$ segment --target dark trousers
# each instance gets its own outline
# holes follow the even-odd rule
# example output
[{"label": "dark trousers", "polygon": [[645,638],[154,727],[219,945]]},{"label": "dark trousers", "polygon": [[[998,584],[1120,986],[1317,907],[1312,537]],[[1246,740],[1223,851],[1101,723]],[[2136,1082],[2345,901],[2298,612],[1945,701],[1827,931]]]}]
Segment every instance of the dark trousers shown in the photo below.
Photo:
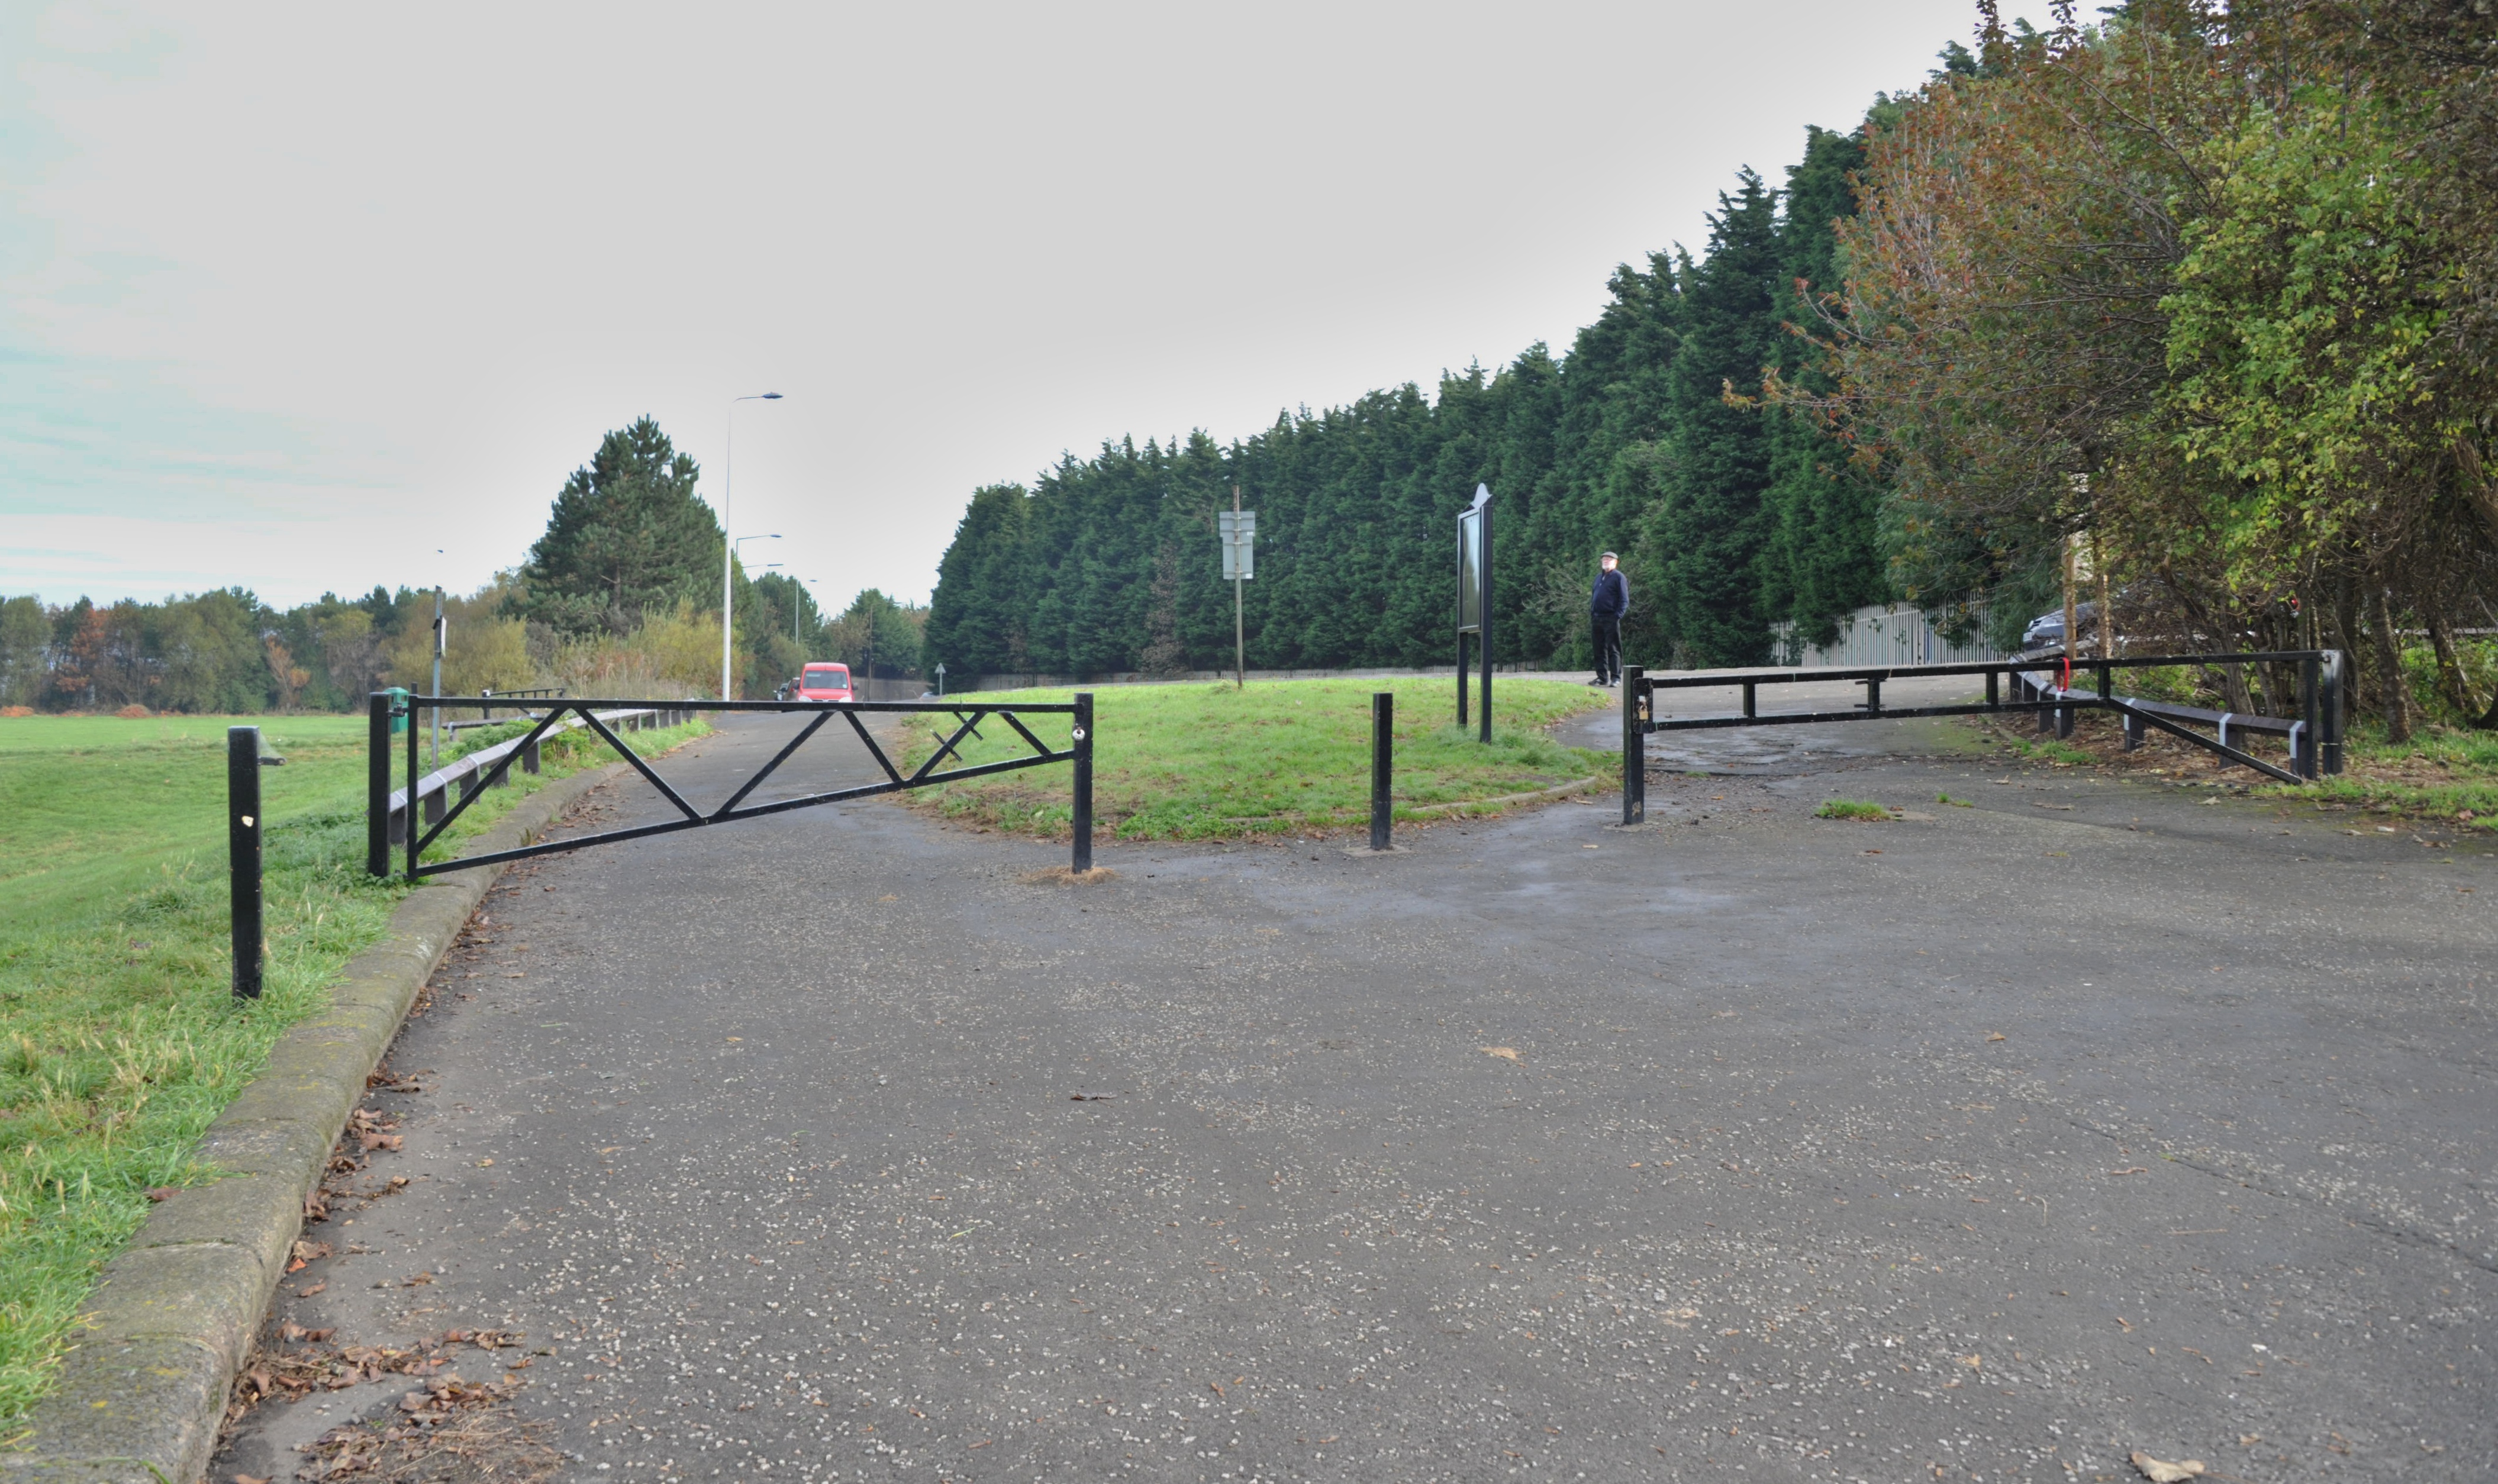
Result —
[{"label": "dark trousers", "polygon": [[1620,618],[1617,616],[1595,615],[1591,616],[1596,656],[1596,678],[1601,681],[1611,682],[1618,679],[1620,672]]}]

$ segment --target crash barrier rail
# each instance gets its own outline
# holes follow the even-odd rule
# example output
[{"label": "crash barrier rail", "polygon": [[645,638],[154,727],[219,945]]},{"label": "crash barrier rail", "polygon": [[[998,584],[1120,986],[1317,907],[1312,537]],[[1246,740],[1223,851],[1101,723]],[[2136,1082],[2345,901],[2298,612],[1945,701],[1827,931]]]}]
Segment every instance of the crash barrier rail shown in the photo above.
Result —
[{"label": "crash barrier rail", "polygon": [[[2148,728],[2159,730],[2284,782],[2300,783],[2343,771],[2344,656],[2336,649],[2122,657],[2073,657],[2054,653],[2001,661],[1871,668],[1745,671],[1649,677],[1644,667],[1624,667],[1622,691],[1623,823],[1632,825],[1645,818],[1645,740],[1650,733],[1776,725],[2033,711],[2062,736],[2070,736],[2072,713],[2083,709],[2112,710],[2125,718],[2128,749],[2140,745]],[[2299,668],[2298,718],[2284,718],[2219,712],[2114,693],[2116,671],[2190,666],[2215,667],[2246,664],[2294,664]],[[1867,699],[1844,710],[1760,712],[1757,694],[1764,685],[1848,681],[1865,687]],[[1984,702],[1893,708],[1882,703],[1883,683],[1939,677],[1983,677]],[[1661,690],[1740,688],[1742,708],[1738,713],[1658,718],[1654,697]],[[2230,737],[2258,732],[2288,737],[2293,768],[2288,771],[2231,745]],[[2218,739],[2190,729],[2190,722],[2219,723]],[[2084,671],[2096,676],[2095,689],[2071,683]]]},{"label": "crash barrier rail", "polygon": [[[392,846],[402,846],[405,879],[708,826],[1063,761],[1073,763],[1073,870],[1091,869],[1093,694],[1079,691],[1070,703],[1025,703],[981,707],[953,702],[882,702],[564,700],[549,708],[526,735],[465,757],[432,775],[419,776],[418,710],[477,705],[482,698],[407,695],[401,708],[387,691],[368,697],[368,871],[374,876],[390,875]],[[422,857],[482,790],[502,784],[516,756],[533,771],[543,739],[553,731],[587,726],[679,810],[682,818],[453,860],[427,862]],[[812,713],[813,719],[716,809],[699,810],[619,738],[609,722],[639,717],[668,725],[698,710],[709,712]],[[881,781],[745,806],[745,801],[836,714],[844,717],[886,776]],[[939,713],[952,714],[960,724],[912,774],[901,774],[861,722],[860,713]],[[992,714],[1005,722],[1031,747],[1030,755],[936,771]],[[1071,746],[1053,751],[1019,719],[1019,715],[1064,713],[1073,716]],[[393,719],[406,717],[406,787],[395,790],[391,784]],[[409,800],[433,800],[422,829],[406,815]],[[454,778],[461,782],[458,799],[442,808],[443,785]]]},{"label": "crash barrier rail", "polygon": [[[464,756],[416,779],[412,786],[427,824],[439,823],[450,806],[450,793],[455,783],[463,800],[482,787],[496,786],[508,781],[507,772],[496,766],[511,756],[519,756],[522,772],[532,774],[540,773],[542,737],[574,730],[585,724],[580,718],[560,720],[541,735],[513,739]],[[661,729],[680,724],[694,713],[695,703],[675,703],[666,709],[656,708],[614,710],[599,713],[600,719],[631,731]],[[394,845],[405,839],[409,787],[388,792],[386,839]],[[499,719],[492,725],[509,725],[516,720],[540,721],[540,716]]]},{"label": "crash barrier rail", "polygon": [[[504,690],[481,689],[479,695],[487,704],[481,707],[480,718],[461,720],[446,719],[441,723],[444,729],[455,733],[460,730],[506,724],[513,719],[536,719],[528,714],[528,704],[564,697],[566,687],[535,687]],[[497,717],[493,714],[497,705],[513,707],[521,715]]]}]

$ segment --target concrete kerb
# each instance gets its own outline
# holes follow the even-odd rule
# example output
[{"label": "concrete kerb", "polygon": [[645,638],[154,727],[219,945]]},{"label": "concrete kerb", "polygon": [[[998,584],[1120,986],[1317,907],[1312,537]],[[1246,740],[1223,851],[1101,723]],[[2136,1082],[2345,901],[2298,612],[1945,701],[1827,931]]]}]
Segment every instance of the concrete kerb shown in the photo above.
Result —
[{"label": "concrete kerb", "polygon": [[[0,1458],[4,1484],[195,1484],[209,1465],[233,1381],[272,1299],[326,1159],[414,999],[497,876],[499,866],[437,876],[400,902],[386,939],[347,963],[328,1011],[292,1028],[273,1049],[267,1065],[204,1135],[197,1157],[227,1173],[212,1184],[178,1190],[154,1209],[129,1247],[107,1265],[53,1394],[35,1407],[26,1438]],[[520,804],[477,843],[481,852],[529,843],[583,792],[622,772],[621,763],[553,782]]]}]

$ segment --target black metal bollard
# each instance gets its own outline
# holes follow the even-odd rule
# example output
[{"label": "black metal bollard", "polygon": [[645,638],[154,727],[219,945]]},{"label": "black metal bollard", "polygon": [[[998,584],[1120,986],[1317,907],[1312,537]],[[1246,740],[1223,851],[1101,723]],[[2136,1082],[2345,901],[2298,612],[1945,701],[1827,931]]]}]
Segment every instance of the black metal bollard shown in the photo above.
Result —
[{"label": "black metal bollard", "polygon": [[2346,699],[2344,679],[2348,667],[2346,651],[2328,650],[2321,669],[2319,696],[2319,731],[2316,744],[2320,771],[2324,776],[2338,775],[2343,772],[2345,759]]},{"label": "black metal bollard", "polygon": [[234,998],[259,998],[263,988],[263,876],[260,769],[260,733],[256,727],[231,727],[228,736],[230,887]]},{"label": "black metal bollard", "polygon": [[1092,868],[1093,801],[1093,693],[1079,692],[1074,695],[1073,737],[1073,848],[1072,869],[1078,874],[1088,872]]},{"label": "black metal bollard", "polygon": [[1370,805],[1370,849],[1383,852],[1392,848],[1392,807],[1391,799],[1394,700],[1393,692],[1376,692],[1372,701],[1373,733]]},{"label": "black metal bollard", "polygon": [[1624,667],[1621,672],[1622,774],[1622,823],[1626,826],[1645,822],[1645,737],[1648,733],[1641,714],[1641,696],[1646,689],[1645,667]]},{"label": "black metal bollard", "polygon": [[418,795],[420,757],[416,704],[412,699],[407,703],[406,804],[402,836],[406,878],[411,884],[416,881],[420,855],[421,818]]},{"label": "black metal bollard", "polygon": [[367,869],[369,876],[385,877],[389,874],[390,818],[390,742],[393,698],[387,691],[368,694],[368,855]]}]

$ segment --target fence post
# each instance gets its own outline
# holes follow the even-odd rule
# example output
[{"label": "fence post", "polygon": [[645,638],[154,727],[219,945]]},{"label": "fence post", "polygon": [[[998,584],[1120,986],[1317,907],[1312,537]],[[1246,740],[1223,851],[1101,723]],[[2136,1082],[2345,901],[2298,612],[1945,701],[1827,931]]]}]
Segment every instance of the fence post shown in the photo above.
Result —
[{"label": "fence post", "polygon": [[240,726],[228,729],[228,760],[230,883],[234,998],[259,998],[263,988],[262,949],[263,945],[262,812],[260,779],[260,731],[255,727]]},{"label": "fence post", "polygon": [[1073,698],[1073,870],[1080,875],[1092,869],[1093,798],[1093,693],[1077,691]]},{"label": "fence post", "polygon": [[2299,673],[2299,718],[2301,723],[2293,760],[2293,770],[2301,778],[2313,782],[2319,777],[2317,740],[2319,725],[2320,656],[2312,653],[2301,657]]},{"label": "fence post", "polygon": [[1372,761],[1369,847],[1375,852],[1391,849],[1392,820],[1391,789],[1393,762],[1393,692],[1375,692],[1372,699]]},{"label": "fence post", "polygon": [[385,691],[368,694],[368,746],[367,871],[370,876],[385,877],[389,874],[389,821],[390,747],[392,697]]},{"label": "fence post", "polygon": [[2344,651],[2332,650],[2325,653],[2322,671],[2319,697],[2320,722],[2316,745],[2321,773],[2324,775],[2337,775],[2343,772],[2345,713],[2344,679],[2347,656]]},{"label": "fence post", "polygon": [[1645,821],[1645,729],[1640,712],[1642,694],[1648,689],[1644,667],[1626,665],[1621,672],[1622,824],[1628,826]]},{"label": "fence post", "polygon": [[407,703],[406,802],[403,834],[406,878],[412,884],[417,880],[421,813],[417,792],[419,777],[420,757],[415,701],[411,697]]}]

